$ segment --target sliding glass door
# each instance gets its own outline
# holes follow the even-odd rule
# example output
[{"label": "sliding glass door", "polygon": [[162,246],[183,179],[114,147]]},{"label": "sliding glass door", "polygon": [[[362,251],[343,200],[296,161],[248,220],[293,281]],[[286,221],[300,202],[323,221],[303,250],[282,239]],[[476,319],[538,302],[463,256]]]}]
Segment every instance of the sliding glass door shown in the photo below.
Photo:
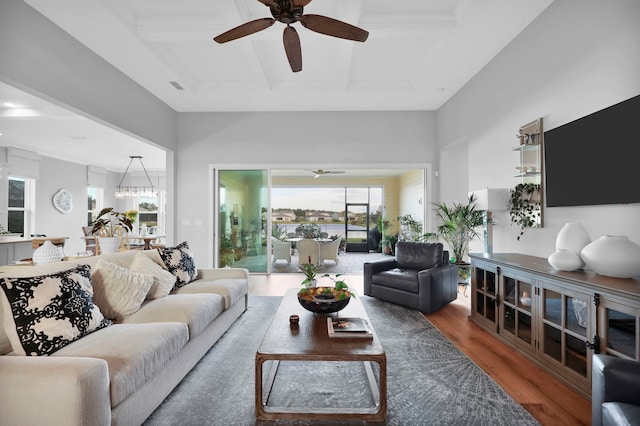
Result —
[{"label": "sliding glass door", "polygon": [[268,237],[267,217],[268,199],[268,175],[267,170],[217,170],[217,201],[216,206],[218,210],[217,231],[217,251],[214,264],[219,267],[241,267],[253,272],[267,273],[267,269],[269,256],[267,251]]}]

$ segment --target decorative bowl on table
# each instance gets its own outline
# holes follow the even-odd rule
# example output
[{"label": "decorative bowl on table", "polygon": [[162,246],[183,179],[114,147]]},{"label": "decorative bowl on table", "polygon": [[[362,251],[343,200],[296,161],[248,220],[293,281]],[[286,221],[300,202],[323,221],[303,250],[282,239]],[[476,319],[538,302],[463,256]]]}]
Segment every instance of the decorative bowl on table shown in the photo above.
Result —
[{"label": "decorative bowl on table", "polygon": [[351,297],[351,292],[346,289],[337,290],[331,287],[312,287],[310,288],[301,289],[298,293],[298,300],[302,307],[311,312],[321,314],[335,313],[345,308],[348,304]]}]

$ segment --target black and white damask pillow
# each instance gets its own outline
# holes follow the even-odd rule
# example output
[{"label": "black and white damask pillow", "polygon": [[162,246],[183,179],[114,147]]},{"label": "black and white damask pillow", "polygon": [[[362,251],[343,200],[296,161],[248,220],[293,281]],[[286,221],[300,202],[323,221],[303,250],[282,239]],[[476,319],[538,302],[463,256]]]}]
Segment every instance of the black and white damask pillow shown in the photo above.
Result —
[{"label": "black and white damask pillow", "polygon": [[49,355],[85,335],[97,330],[111,325],[111,321],[105,319],[99,309],[93,302],[90,275],[90,265],[83,265],[70,270],[53,274],[33,277],[16,278],[4,277],[0,279],[0,301],[3,305],[5,331],[16,354],[34,356]]},{"label": "black and white damask pillow", "polygon": [[177,277],[174,288],[179,288],[198,278],[197,277],[197,271],[194,258],[186,241],[174,247],[157,248],[157,249],[168,271]]}]

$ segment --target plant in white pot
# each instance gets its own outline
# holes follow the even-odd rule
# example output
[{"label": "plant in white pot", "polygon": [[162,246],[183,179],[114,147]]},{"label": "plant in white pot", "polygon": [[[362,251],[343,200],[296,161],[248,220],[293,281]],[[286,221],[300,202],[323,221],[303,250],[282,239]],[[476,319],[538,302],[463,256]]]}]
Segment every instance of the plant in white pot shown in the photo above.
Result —
[{"label": "plant in white pot", "polygon": [[444,203],[433,203],[435,214],[440,223],[437,225],[436,232],[424,234],[428,240],[442,240],[447,243],[452,253],[454,258],[453,262],[459,266],[459,283],[468,283],[470,276],[470,264],[463,260],[468,253],[469,243],[479,236],[477,229],[483,225],[484,215],[484,210],[476,210],[475,195],[470,194],[467,204],[453,203],[450,207]]},{"label": "plant in white pot", "polygon": [[101,210],[92,228],[92,234],[96,235],[101,253],[115,253],[119,248],[121,240],[121,236],[123,232],[128,232],[132,230],[132,225],[131,221],[124,213],[116,212],[112,207],[108,207]]}]

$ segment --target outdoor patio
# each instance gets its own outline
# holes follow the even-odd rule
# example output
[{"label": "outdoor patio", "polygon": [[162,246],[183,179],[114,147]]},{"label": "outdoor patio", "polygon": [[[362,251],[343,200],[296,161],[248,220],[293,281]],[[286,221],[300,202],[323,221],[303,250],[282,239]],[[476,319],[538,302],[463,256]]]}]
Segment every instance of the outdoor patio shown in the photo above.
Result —
[{"label": "outdoor patio", "polygon": [[[392,257],[381,253],[361,253],[349,252],[349,253],[339,253],[339,262],[337,265],[331,261],[327,261],[321,266],[320,273],[327,273],[334,274],[338,273],[345,274],[363,274],[363,263]],[[272,273],[299,273],[298,268],[298,255],[296,251],[291,257],[291,263],[287,265],[285,261],[279,260],[276,264],[272,266]],[[263,265],[264,259],[262,256],[247,256],[233,263],[233,267],[247,268],[250,271],[255,271]]]}]

